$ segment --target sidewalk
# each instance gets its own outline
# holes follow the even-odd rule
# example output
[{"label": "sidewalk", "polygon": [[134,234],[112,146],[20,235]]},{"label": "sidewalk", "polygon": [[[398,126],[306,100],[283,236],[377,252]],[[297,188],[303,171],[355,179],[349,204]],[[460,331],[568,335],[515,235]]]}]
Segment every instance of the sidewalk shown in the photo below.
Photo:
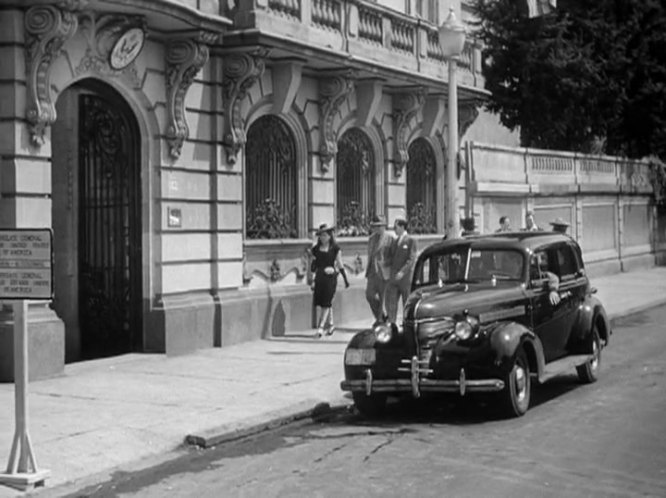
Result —
[{"label": "sidewalk", "polygon": [[[69,491],[102,480],[119,470],[129,472],[172,457],[185,450],[183,444],[186,435],[196,436],[214,442],[291,417],[308,415],[320,402],[338,406],[352,403],[338,387],[343,375],[343,351],[354,331],[371,324],[362,322],[342,324],[333,337],[314,340],[311,331],[291,333],[283,337],[224,348],[207,349],[182,357],[134,354],[68,365],[63,376],[31,383],[29,387],[30,433],[39,466],[52,472],[40,495],[59,495],[57,487],[72,481],[78,481]],[[612,319],[661,304],[666,303],[666,267],[596,278],[591,281]],[[0,468],[6,466],[14,427],[14,384],[0,384]],[[0,497],[21,496],[15,491],[0,485]]]}]

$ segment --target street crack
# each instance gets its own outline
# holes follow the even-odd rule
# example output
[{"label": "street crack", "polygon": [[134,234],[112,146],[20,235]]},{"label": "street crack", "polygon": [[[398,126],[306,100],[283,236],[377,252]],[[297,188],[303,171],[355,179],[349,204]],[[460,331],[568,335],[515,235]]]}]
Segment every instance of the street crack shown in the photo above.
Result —
[{"label": "street crack", "polygon": [[[396,439],[395,434],[391,434],[387,436],[387,440],[379,444],[371,451],[364,457],[363,462],[366,462],[382,449],[392,444]],[[397,434],[400,435],[402,434]]]}]

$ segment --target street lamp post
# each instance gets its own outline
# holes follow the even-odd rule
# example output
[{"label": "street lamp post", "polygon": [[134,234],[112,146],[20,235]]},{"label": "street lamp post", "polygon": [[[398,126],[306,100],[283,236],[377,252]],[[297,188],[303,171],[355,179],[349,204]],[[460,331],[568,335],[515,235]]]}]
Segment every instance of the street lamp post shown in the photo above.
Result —
[{"label": "street lamp post", "polygon": [[457,238],[460,234],[460,222],[458,209],[457,193],[458,189],[457,180],[458,132],[458,112],[456,71],[458,58],[464,47],[466,32],[465,28],[456,18],[453,7],[451,6],[448,17],[439,29],[439,41],[443,54],[447,58],[448,66],[448,162],[446,172],[446,210],[446,223],[445,228],[448,238]]}]

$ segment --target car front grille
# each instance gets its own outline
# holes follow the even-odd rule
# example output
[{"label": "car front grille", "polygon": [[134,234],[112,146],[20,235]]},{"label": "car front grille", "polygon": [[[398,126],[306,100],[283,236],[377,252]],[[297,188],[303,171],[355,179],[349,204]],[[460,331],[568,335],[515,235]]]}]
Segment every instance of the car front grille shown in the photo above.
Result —
[{"label": "car front grille", "polygon": [[410,348],[421,362],[429,362],[432,354],[432,350],[439,340],[444,336],[454,333],[455,321],[452,317],[443,317],[438,319],[416,320],[409,320],[405,322],[405,339],[414,344]]}]

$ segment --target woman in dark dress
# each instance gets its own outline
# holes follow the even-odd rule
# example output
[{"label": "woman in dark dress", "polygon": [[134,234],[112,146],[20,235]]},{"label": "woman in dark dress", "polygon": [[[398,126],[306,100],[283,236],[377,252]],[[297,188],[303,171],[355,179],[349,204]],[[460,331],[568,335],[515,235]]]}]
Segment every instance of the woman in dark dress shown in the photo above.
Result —
[{"label": "woman in dark dress", "polygon": [[338,273],[342,274],[346,287],[350,287],[342,264],[341,251],[335,240],[333,233],[334,228],[322,223],[317,231],[318,240],[311,250],[312,260],[311,269],[314,274],[313,288],[314,292],[314,303],[319,311],[315,337],[319,338],[324,333],[331,335],[334,330],[332,312],[332,303],[336,290]]}]

